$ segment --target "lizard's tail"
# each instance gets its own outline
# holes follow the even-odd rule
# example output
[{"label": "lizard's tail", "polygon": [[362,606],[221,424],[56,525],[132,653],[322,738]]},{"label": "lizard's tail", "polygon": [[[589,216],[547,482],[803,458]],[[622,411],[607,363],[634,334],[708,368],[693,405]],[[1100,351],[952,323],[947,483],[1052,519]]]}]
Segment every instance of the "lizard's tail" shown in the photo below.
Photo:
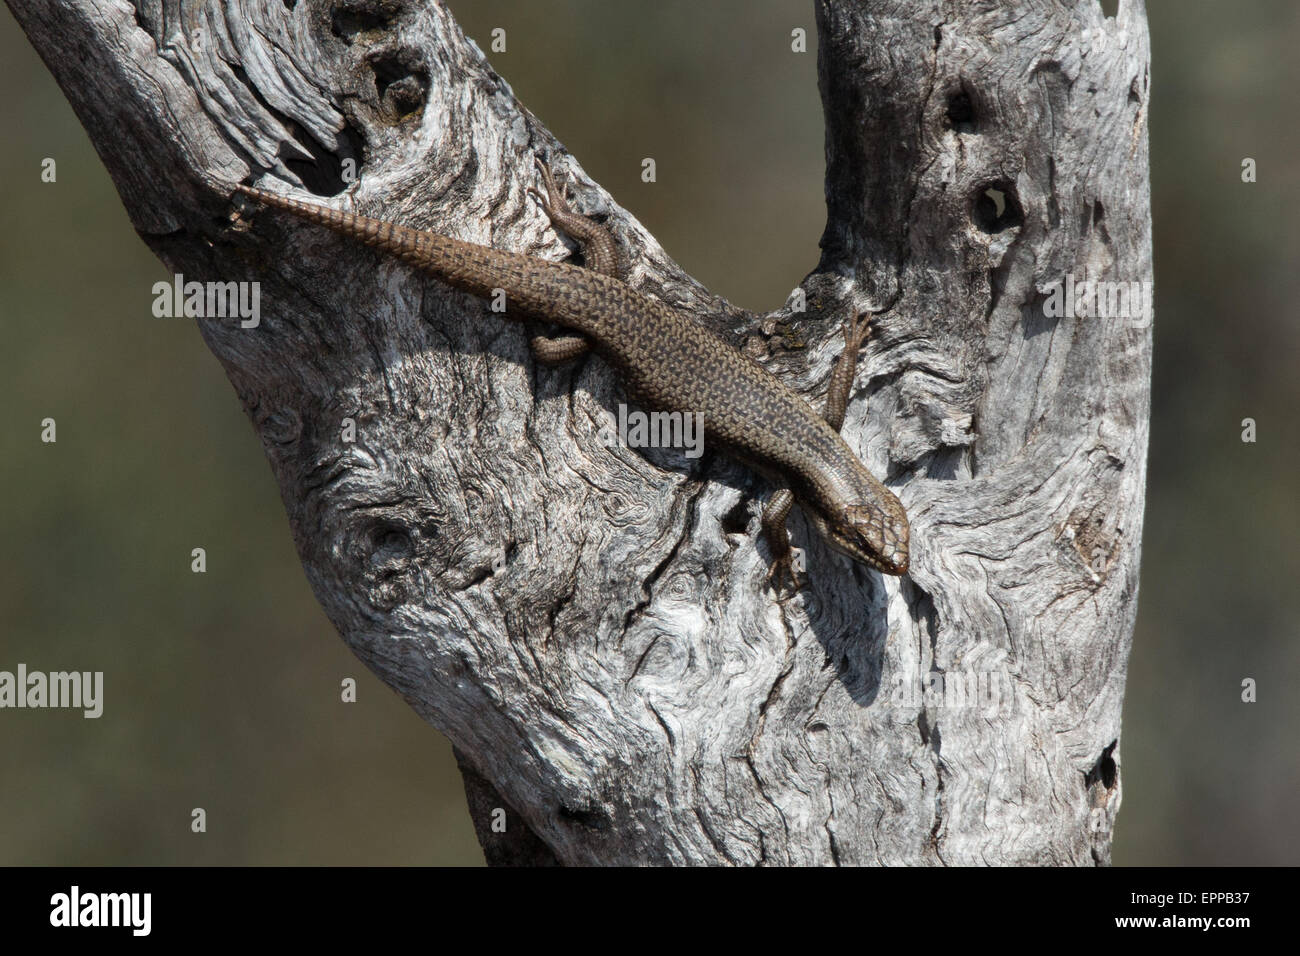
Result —
[{"label": "lizard's tail", "polygon": [[585,286],[605,284],[605,295],[632,295],[621,282],[564,264],[538,262],[528,257],[312,203],[305,202],[237,183],[233,189],[259,202],[385,252],[453,286],[483,297],[492,297],[497,290],[504,290],[516,309],[510,309],[510,317],[543,316],[584,334],[599,334],[602,315],[594,315],[571,276],[561,283],[555,274],[570,270]]},{"label": "lizard's tail", "polygon": [[321,225],[340,235],[357,240],[419,266],[429,266],[421,254],[425,244],[421,239],[423,234],[414,229],[321,205],[305,202],[253,187],[236,183],[235,189],[265,205],[288,212],[300,219]]},{"label": "lizard's tail", "polygon": [[490,295],[494,289],[505,284],[512,260],[520,257],[479,245],[318,204],[305,202],[237,183],[235,189],[265,205],[288,212],[296,217],[325,227],[336,233],[378,249],[457,287],[481,296]]}]

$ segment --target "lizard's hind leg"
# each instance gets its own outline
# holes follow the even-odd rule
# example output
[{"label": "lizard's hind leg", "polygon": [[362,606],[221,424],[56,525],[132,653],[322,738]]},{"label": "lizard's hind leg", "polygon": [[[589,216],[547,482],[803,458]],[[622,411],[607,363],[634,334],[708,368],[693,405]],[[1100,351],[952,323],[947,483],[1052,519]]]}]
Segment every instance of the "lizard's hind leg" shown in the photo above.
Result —
[{"label": "lizard's hind leg", "polygon": [[529,192],[536,198],[555,226],[580,243],[586,267],[595,272],[624,281],[628,270],[617,242],[608,229],[590,218],[574,212],[569,206],[563,189],[558,185],[550,168],[539,158],[536,162],[546,193],[545,197],[534,187]]},{"label": "lizard's hind leg", "polygon": [[[536,198],[555,226],[581,244],[586,267],[595,272],[622,280],[626,275],[626,268],[617,243],[610,231],[594,221],[573,211],[569,206],[563,190],[556,182],[550,167],[538,157],[536,163],[546,191],[545,197],[535,188],[530,188],[530,193]],[[539,335],[532,338],[530,345],[536,359],[546,365],[559,364],[582,356],[590,350],[590,341],[583,336],[571,334]]]},{"label": "lizard's hind leg", "polygon": [[539,334],[531,338],[529,344],[534,357],[540,363],[550,366],[559,365],[580,357],[588,353],[592,345],[585,336],[574,334],[560,334],[550,336]]}]

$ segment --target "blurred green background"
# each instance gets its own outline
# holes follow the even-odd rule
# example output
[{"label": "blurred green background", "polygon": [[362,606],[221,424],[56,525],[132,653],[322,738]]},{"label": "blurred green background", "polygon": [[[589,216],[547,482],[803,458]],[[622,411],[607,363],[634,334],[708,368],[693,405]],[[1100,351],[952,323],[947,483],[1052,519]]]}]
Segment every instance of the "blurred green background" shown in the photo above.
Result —
[{"label": "blurred green background", "polygon": [[[226,379],[189,322],[151,318],[151,284],[168,276],[132,230],[114,188],[67,104],[7,11],[0,12],[0,180],[7,185],[0,221],[0,295],[6,359],[0,381],[0,668],[105,670],[105,717],[91,721],[69,711],[0,710],[0,864],[481,864],[449,746],[351,656],[310,595],[268,465]],[[1297,325],[1297,58],[1300,6],[1288,1],[1153,0],[1149,7],[1154,53],[1150,122],[1157,274],[1153,419],[1141,600],[1121,745],[1124,794],[1114,854],[1117,864],[1300,863],[1296,623]],[[793,26],[815,34],[811,2],[784,0],[637,3],[452,0],[462,27],[486,49],[494,26],[507,29],[508,51],[490,58],[518,95],[696,278],[746,308],[773,309],[816,262],[822,221],[822,128],[814,56],[788,52]],[[1245,155],[1258,160],[1259,182],[1243,186],[1238,166]],[[638,161],[655,155],[660,182],[641,184]],[[1258,679],[1260,703],[1239,703],[1242,678]],[[359,703],[339,703],[342,678],[358,679]],[[190,834],[190,808],[207,809],[208,833]],[[190,573],[191,548],[207,548],[207,574]],[[1259,421],[1259,443],[1240,442],[1242,418]],[[40,421],[57,419],[58,443],[39,442]],[[39,182],[44,158],[58,160],[57,184]]]}]

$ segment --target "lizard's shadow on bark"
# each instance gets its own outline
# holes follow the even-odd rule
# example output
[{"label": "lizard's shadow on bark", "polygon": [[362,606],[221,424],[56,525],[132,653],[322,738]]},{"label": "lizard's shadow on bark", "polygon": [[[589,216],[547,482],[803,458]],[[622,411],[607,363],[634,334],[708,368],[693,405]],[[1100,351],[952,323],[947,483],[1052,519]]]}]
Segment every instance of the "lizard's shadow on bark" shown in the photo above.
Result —
[{"label": "lizard's shadow on bark", "polygon": [[[849,560],[823,545],[801,514],[790,521],[793,543],[805,549],[809,563],[809,582],[797,600],[802,603],[807,627],[824,649],[826,667],[831,668],[855,704],[866,709],[880,702],[886,644],[889,632],[887,595],[882,574],[852,565]],[[787,627],[796,626],[801,622],[786,611]]]},{"label": "lizard's shadow on bark", "polygon": [[[886,644],[889,632],[888,599],[883,574],[860,566],[824,544],[797,504],[787,521],[793,545],[803,551],[808,568],[806,586],[783,603],[783,624],[789,636],[798,637],[809,630],[824,650],[824,668],[832,670],[855,704],[864,708],[876,705],[881,691]],[[717,452],[706,455],[699,479],[731,486],[743,495],[735,516],[725,516],[737,531],[750,532],[753,526],[744,522],[744,515],[755,515],[774,490],[771,484],[739,462]],[[758,553],[764,564],[771,560],[770,550],[759,536]],[[764,589],[763,601],[778,600],[770,587]]]}]

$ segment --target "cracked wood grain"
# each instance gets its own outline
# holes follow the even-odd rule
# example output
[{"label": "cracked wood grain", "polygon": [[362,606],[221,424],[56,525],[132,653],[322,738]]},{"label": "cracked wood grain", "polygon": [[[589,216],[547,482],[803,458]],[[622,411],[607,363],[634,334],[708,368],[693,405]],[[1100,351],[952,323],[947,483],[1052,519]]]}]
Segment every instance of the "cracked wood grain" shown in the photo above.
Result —
[{"label": "cracked wood grain", "polygon": [[[823,0],[815,5],[826,126],[828,216],[819,268],[804,280],[809,312],[745,313],[700,288],[566,153],[437,4],[391,0],[179,2],[175,0],[6,0],[91,134],[140,235],[170,269],[192,278],[262,282],[263,321],[251,331],[230,320],[197,321],[263,440],[313,592],[353,652],[456,745],[480,836],[493,862],[781,864],[1106,863],[1119,800],[1120,710],[1137,597],[1150,379],[1150,323],[1114,318],[1044,316],[1049,286],[1071,274],[1126,282],[1151,280],[1146,118],[1150,54],[1143,4],[1125,0],[1111,19],[1094,3]],[[480,303],[331,235],[229,202],[230,184],[267,176],[362,213],[555,260],[570,252],[526,194],[541,152],[569,168],[578,211],[604,216],[629,255],[631,284],[701,318],[819,404],[849,309],[878,313],[843,432],[867,465],[899,492],[914,525],[912,573],[891,581],[837,559],[796,519],[794,543],[807,549],[812,588],[782,610],[761,587],[767,557],[755,543],[765,483],[731,461],[605,447],[598,433],[623,393],[598,360],[550,371],[531,363],[525,327],[490,316]],[[811,346],[789,351],[763,333],[781,325]],[[976,700],[923,693],[942,679],[950,695],[970,677]],[[507,836],[483,825],[493,807],[507,808]]]}]

